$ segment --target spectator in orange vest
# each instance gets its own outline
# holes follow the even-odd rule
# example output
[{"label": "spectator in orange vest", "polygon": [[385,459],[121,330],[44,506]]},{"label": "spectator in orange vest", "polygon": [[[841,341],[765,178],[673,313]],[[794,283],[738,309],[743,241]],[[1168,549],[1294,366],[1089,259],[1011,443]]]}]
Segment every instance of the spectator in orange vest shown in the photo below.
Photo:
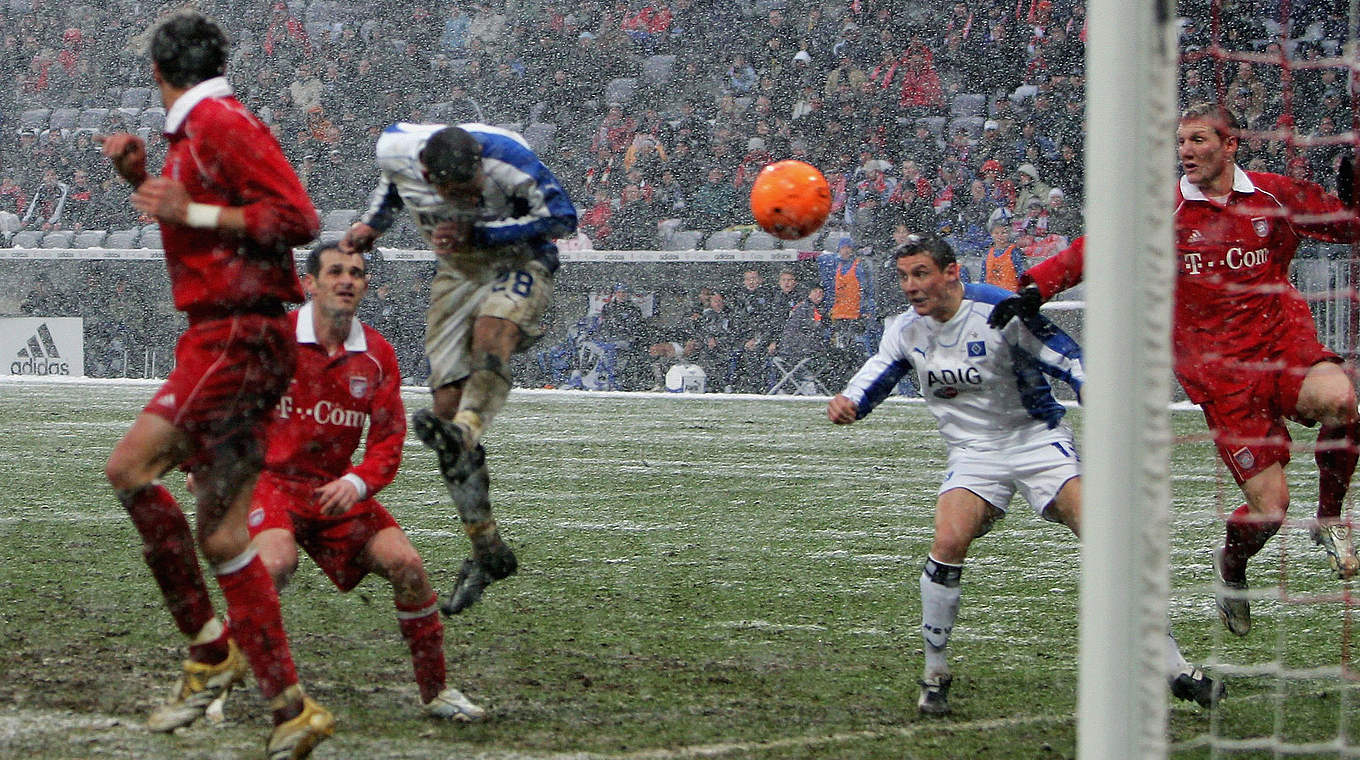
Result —
[{"label": "spectator in orange vest", "polygon": [[1013,292],[1018,292],[1019,277],[1024,271],[1024,256],[1022,248],[1012,240],[1010,219],[1003,209],[997,209],[989,219],[988,226],[992,243],[983,256],[983,281],[988,284],[997,286]]}]

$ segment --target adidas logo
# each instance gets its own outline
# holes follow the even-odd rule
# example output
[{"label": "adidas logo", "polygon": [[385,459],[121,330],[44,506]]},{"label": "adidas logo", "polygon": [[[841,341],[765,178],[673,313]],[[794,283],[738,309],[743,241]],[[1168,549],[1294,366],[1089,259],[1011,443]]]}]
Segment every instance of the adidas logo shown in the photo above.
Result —
[{"label": "adidas logo", "polygon": [[1196,229],[1192,229],[1187,238],[1187,244],[1194,244],[1204,242],[1204,236]]},{"label": "adidas logo", "polygon": [[48,325],[44,322],[27,341],[25,347],[18,349],[17,359],[11,363],[10,370],[11,375],[70,375],[69,363],[63,361]]}]

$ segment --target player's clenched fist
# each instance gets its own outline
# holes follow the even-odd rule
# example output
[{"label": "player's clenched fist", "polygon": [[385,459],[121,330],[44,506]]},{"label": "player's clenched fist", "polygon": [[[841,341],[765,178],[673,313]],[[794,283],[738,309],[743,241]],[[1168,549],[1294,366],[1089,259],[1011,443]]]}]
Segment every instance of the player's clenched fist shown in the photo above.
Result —
[{"label": "player's clenched fist", "polygon": [[131,202],[138,210],[160,221],[172,224],[184,225],[188,222],[187,215],[190,198],[183,184],[166,177],[147,178],[132,195]]},{"label": "player's clenched fist", "polygon": [[145,166],[146,160],[145,142],[138,136],[128,133],[116,133],[111,135],[102,135],[95,138],[101,143],[103,155],[111,160],[116,171],[135,188],[140,186],[148,177]]},{"label": "player's clenched fist", "polygon": [[349,229],[338,245],[341,251],[347,254],[354,253],[362,253],[371,250],[379,232],[369,225],[361,222],[356,222]]},{"label": "player's clenched fist", "polygon": [[839,425],[851,424],[857,420],[858,412],[856,404],[844,395],[836,395],[828,402],[827,414],[830,421]]}]

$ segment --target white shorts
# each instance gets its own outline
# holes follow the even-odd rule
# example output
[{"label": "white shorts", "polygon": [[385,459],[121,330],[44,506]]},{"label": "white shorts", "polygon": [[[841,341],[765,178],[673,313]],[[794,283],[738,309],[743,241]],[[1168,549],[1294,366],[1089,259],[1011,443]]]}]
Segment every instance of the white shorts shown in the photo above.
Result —
[{"label": "white shorts", "polygon": [[1038,440],[1006,449],[983,451],[961,448],[950,449],[946,474],[937,495],[960,487],[971,492],[1004,513],[1017,490],[1041,518],[1052,520],[1045,510],[1068,481],[1080,475],[1080,464],[1070,429],[1064,425],[1051,431]]},{"label": "white shorts", "polygon": [[522,337],[515,351],[522,351],[543,335],[544,330],[540,320],[550,301],[554,285],[553,277],[541,262],[533,261],[522,263],[508,262],[502,267],[457,267],[440,257],[431,287],[424,348],[430,364],[429,386],[433,389],[467,378],[471,371],[472,323],[480,316],[498,317],[513,322],[519,327]]}]

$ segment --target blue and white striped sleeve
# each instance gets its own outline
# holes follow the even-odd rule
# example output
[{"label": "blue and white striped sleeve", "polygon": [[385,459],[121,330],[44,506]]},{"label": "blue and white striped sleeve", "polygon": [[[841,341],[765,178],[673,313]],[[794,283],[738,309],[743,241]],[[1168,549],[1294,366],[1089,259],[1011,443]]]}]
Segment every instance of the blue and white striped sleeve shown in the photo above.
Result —
[{"label": "blue and white striped sleeve", "polygon": [[1073,338],[1042,314],[1014,320],[1002,331],[1003,336],[1016,352],[1033,358],[1034,366],[1046,375],[1067,383],[1076,393],[1080,401],[1084,378],[1081,348]]},{"label": "blue and white striped sleeve", "polygon": [[379,232],[383,232],[389,229],[395,221],[396,215],[404,206],[404,202],[400,196],[396,186],[391,180],[387,172],[383,170],[378,184],[370,195],[368,210],[361,216],[360,221]]},{"label": "blue and white striped sleeve", "polygon": [[913,367],[908,355],[909,349],[905,337],[906,331],[902,327],[909,319],[905,316],[886,332],[881,341],[878,352],[865,363],[848,382],[842,394],[856,404],[856,419],[862,419],[891,394],[902,379]]},{"label": "blue and white striped sleeve", "polygon": [[481,221],[477,225],[476,234],[480,242],[487,245],[502,245],[520,241],[539,239],[550,240],[572,235],[577,229],[577,210],[556,177],[527,146],[510,136],[488,132],[475,132],[483,148],[483,170],[489,178],[500,185],[513,208],[513,215],[503,219]]}]

